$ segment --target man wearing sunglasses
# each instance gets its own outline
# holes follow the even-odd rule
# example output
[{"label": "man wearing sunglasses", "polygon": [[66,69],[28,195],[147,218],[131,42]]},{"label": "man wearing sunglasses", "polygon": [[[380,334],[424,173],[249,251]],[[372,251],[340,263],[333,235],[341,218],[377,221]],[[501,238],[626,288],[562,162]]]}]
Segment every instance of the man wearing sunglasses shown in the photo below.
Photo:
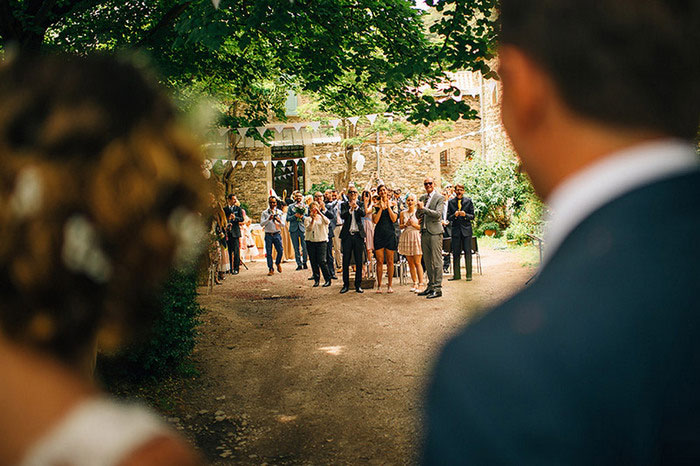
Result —
[{"label": "man wearing sunglasses", "polygon": [[437,298],[442,296],[442,252],[443,230],[442,219],[445,200],[443,196],[435,190],[433,179],[429,177],[424,180],[424,186],[426,193],[420,199],[417,206],[417,216],[421,223],[421,245],[429,283],[423,292],[418,293],[419,296],[424,296],[429,299]]}]

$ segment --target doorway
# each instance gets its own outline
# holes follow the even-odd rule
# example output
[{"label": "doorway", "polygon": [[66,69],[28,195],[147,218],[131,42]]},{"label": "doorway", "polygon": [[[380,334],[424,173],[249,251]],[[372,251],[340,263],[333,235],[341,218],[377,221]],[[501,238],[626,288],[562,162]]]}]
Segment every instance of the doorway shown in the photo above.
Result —
[{"label": "doorway", "polygon": [[303,160],[299,160],[295,163],[295,159],[300,159],[304,157],[304,145],[289,145],[287,146],[278,146],[271,149],[273,161],[279,160],[283,162],[276,165],[272,163],[272,172],[273,188],[279,197],[284,198],[288,198],[294,190],[299,190],[304,191],[305,181],[305,164]]}]

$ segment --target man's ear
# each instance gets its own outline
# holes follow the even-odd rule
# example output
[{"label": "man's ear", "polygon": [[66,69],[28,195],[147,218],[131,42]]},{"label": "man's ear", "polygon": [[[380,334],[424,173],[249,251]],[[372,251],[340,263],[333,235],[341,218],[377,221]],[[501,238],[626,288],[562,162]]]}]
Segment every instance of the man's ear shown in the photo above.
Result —
[{"label": "man's ear", "polygon": [[499,51],[499,74],[503,85],[502,114],[503,122],[511,137],[517,139],[520,134],[531,134],[541,127],[544,122],[549,104],[549,99],[553,98],[551,81],[544,71],[537,63],[521,50],[516,47],[508,45],[502,45]]}]

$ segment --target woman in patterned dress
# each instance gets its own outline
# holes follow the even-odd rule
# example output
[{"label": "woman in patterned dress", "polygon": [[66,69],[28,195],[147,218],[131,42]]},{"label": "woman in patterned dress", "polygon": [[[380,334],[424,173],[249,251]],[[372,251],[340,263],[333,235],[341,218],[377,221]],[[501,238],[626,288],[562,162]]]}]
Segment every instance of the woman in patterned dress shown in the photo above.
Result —
[{"label": "woman in patterned dress", "polygon": [[370,192],[366,190],[362,192],[362,199],[366,215],[362,218],[365,235],[365,241],[367,256],[366,269],[363,276],[368,277],[370,274],[370,265],[372,260],[374,247],[374,224],[372,220],[372,212],[373,206]]},{"label": "woman in patterned dress", "polygon": [[402,232],[399,241],[398,252],[406,257],[408,263],[413,285],[410,291],[415,292],[419,292],[424,285],[423,271],[421,265],[422,253],[420,231],[420,223],[416,216],[416,196],[410,193],[406,200],[407,205],[407,209],[401,212],[400,221],[400,225]]}]

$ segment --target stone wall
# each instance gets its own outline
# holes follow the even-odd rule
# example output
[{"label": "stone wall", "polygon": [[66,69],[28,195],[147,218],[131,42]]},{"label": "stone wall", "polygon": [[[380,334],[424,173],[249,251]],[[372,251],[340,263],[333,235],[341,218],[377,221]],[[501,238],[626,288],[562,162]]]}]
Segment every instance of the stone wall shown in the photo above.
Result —
[{"label": "stone wall", "polygon": [[[391,141],[384,135],[379,134],[379,164],[377,166],[376,133],[372,133],[360,146],[355,148],[366,158],[362,172],[357,171],[354,164],[351,179],[360,189],[376,183],[378,178],[391,187],[399,187],[405,192],[423,193],[423,180],[430,175],[441,185],[452,183],[457,170],[467,157],[473,154],[482,154],[490,159],[505,151],[513,151],[510,143],[501,126],[500,103],[501,90],[499,81],[489,80],[483,83],[483,101],[477,96],[464,96],[465,100],[478,112],[481,119],[433,124],[419,129],[418,143]],[[227,172],[224,178],[228,192],[235,192],[241,201],[249,205],[253,219],[258,220],[260,212],[266,208],[268,192],[272,186],[271,148],[267,147],[254,147],[234,150],[229,157],[236,160],[266,160],[268,164],[259,163],[254,167],[250,164],[243,168],[239,166]],[[304,150],[306,173],[304,190],[309,191],[312,185],[323,181],[333,183],[338,173],[346,171],[346,160],[343,147],[338,143],[306,144]],[[358,124],[358,134],[367,134],[370,130],[368,121],[363,118]],[[460,138],[451,142],[450,139],[488,128],[487,132]],[[441,164],[440,155],[443,150],[447,152],[447,162]],[[426,150],[416,151],[421,146],[434,145]]]}]

